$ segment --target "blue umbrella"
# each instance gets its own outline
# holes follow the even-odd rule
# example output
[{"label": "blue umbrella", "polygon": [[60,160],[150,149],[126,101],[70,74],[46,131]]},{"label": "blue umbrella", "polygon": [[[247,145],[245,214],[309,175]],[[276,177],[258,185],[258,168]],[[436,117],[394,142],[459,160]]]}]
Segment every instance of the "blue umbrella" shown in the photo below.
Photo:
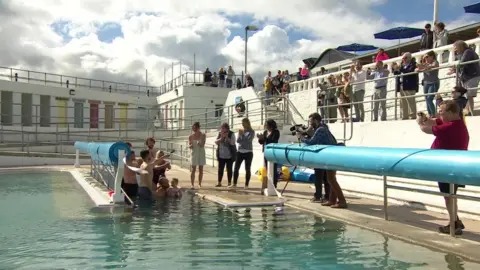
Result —
[{"label": "blue umbrella", "polygon": [[467,6],[465,6],[464,9],[466,13],[473,13],[480,14],[480,3],[476,3],[478,4],[474,4]]},{"label": "blue umbrella", "polygon": [[[421,35],[426,31],[423,29],[418,28],[402,27],[397,27],[378,33],[374,34],[375,39],[380,39],[393,40],[398,39],[398,43],[400,44],[400,39],[411,38],[416,37]],[[399,56],[400,54],[400,48],[398,46],[397,52]]]},{"label": "blue umbrella", "polygon": [[401,27],[397,27],[378,33],[374,34],[375,39],[381,39],[392,40],[410,38],[416,37],[421,35],[426,31],[423,29],[417,28]]},{"label": "blue umbrella", "polygon": [[361,44],[353,43],[354,44],[345,45],[337,47],[337,50],[350,52],[354,52],[369,51],[378,49],[377,47],[370,45]]}]

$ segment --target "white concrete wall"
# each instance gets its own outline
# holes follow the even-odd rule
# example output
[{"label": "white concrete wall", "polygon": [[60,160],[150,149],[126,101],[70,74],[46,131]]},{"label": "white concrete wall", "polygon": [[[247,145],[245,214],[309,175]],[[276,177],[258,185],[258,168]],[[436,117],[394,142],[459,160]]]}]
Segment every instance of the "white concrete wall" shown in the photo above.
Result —
[{"label": "white concrete wall", "polygon": [[[260,99],[257,95],[253,87],[244,88],[244,89],[234,90],[230,91],[228,96],[225,101],[224,106],[225,108],[230,107],[223,112],[222,121],[229,123],[232,129],[237,129],[241,127],[241,121],[244,117],[248,117],[253,127],[263,125],[265,120],[262,115],[263,111],[262,110],[263,106]],[[241,97],[245,101],[246,111],[242,117],[238,117],[237,113],[232,106],[236,104],[235,102],[237,97]]]},{"label": "white concrete wall", "polygon": [[[50,96],[50,127],[40,127],[36,125],[37,130],[41,129],[47,132],[57,132],[59,129],[83,131],[90,129],[90,106],[89,102],[97,102],[99,105],[98,121],[99,121],[98,129],[104,129],[105,109],[105,104],[114,104],[114,119],[120,117],[119,107],[119,103],[129,104],[129,109],[127,113],[127,117],[130,121],[126,128],[135,129],[136,125],[135,121],[136,117],[136,108],[140,106],[148,108],[152,108],[156,103],[155,98],[143,96],[137,96],[84,89],[66,88],[33,84],[6,81],[0,80],[0,91],[8,91],[13,92],[13,102],[12,106],[13,116],[13,126],[4,127],[4,129],[10,129],[21,125],[22,99],[22,93],[27,93],[32,94],[32,127],[25,126],[26,129],[34,128],[35,124],[40,122],[40,95]],[[74,128],[74,106],[75,102],[82,102],[84,106],[83,110],[84,128]],[[61,125],[57,128],[57,122],[64,122],[59,116],[59,110],[56,99],[67,99],[67,127]],[[113,129],[118,129],[121,123],[114,123]],[[71,89],[76,91],[70,93]]]},{"label": "white concrete wall", "polygon": [[[34,157],[10,156],[0,156],[0,167],[8,167],[31,166],[38,166],[61,165],[71,165],[73,169],[74,159],[58,158]],[[80,159],[80,165],[90,165],[90,159]]]},{"label": "white concrete wall", "polygon": [[[217,117],[215,117],[215,111],[217,106],[223,107],[226,99],[231,89],[215,87],[193,86],[181,86],[172,91],[171,91],[157,97],[157,100],[159,111],[161,121],[170,128],[184,128],[189,129],[192,124],[197,121],[200,122],[203,127],[207,126],[216,126],[219,121]],[[181,107],[184,111],[182,116]]]}]

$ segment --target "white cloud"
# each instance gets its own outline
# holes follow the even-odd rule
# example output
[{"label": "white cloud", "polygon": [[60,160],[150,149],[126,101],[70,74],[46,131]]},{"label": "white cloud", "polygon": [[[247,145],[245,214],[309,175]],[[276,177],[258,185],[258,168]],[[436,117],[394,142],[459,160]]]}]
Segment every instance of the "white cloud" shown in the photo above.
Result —
[{"label": "white cloud", "polygon": [[[247,0],[242,1],[230,0],[217,1],[209,0],[196,1],[188,0],[179,1],[167,0],[158,1],[148,0],[137,1],[125,0],[47,0],[25,1],[5,0],[0,2],[0,31],[2,42],[0,49],[0,65],[109,80],[143,83],[146,68],[149,72],[149,85],[163,85],[164,69],[169,69],[172,62],[183,62],[182,70],[193,69],[193,55],[196,54],[196,69],[201,70],[208,66],[213,70],[233,63],[238,75],[244,68],[244,38],[238,36],[227,42],[233,30],[242,30],[243,26],[226,16],[241,17],[247,15],[253,17],[253,22],[267,26],[251,35],[248,42],[248,71],[260,76],[267,70],[287,69],[294,70],[301,65],[301,59],[317,56],[326,48],[354,42],[386,46],[388,41],[373,41],[373,33],[404,22],[389,22],[385,17],[372,11],[372,6],[384,4],[387,0],[299,0],[295,2],[285,0],[269,1]],[[120,25],[124,36],[116,38],[110,43],[100,41],[97,34],[99,30],[108,29],[113,24]],[[291,40],[286,31],[294,29],[309,33],[314,39]],[[55,22],[65,39],[55,32],[52,27]],[[174,76],[178,76],[181,67],[175,65]],[[452,24],[467,23],[465,18]],[[167,70],[167,80],[171,79],[171,71]],[[409,23],[418,26],[426,22]],[[284,30],[278,25],[286,25]]]}]

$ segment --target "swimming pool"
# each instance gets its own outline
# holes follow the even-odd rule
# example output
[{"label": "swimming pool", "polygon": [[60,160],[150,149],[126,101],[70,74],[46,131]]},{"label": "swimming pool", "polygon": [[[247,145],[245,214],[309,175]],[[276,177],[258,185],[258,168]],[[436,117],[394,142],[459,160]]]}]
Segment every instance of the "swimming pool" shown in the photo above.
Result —
[{"label": "swimming pool", "polygon": [[232,210],[222,208],[210,202],[188,195],[180,200],[165,200],[154,205],[133,210],[124,208],[113,210],[96,208],[87,195],[68,172],[38,172],[26,174],[0,174],[0,211],[1,215],[0,230],[0,264],[2,269],[22,268],[47,269],[98,269],[102,268],[151,269],[351,269],[462,269],[479,269],[479,265],[463,261],[454,256],[444,254],[389,238],[383,235],[287,208],[282,215],[275,215],[273,208],[244,208]]}]

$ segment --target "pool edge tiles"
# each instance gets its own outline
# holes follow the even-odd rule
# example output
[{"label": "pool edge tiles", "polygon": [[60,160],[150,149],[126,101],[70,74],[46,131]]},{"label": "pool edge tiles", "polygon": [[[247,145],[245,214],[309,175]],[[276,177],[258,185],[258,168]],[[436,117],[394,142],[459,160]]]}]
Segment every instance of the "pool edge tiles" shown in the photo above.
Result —
[{"label": "pool edge tiles", "polygon": [[71,169],[67,170],[80,185],[92,200],[96,206],[100,207],[105,206],[114,206],[110,198],[107,190],[103,189],[99,186],[92,184],[97,182],[94,180],[89,181],[88,178],[90,177],[88,174],[84,173],[82,169]]},{"label": "pool edge tiles", "polygon": [[382,234],[412,244],[424,247],[446,253],[450,253],[463,258],[468,261],[480,263],[480,256],[479,243],[477,242],[459,237],[453,238],[448,235],[441,234],[435,231],[428,230],[394,221],[388,221],[377,217],[351,211],[347,209],[332,209],[328,207],[316,208],[317,204],[313,204],[307,201],[290,199],[285,202],[285,206],[290,207],[329,219],[337,220],[343,223]]}]

